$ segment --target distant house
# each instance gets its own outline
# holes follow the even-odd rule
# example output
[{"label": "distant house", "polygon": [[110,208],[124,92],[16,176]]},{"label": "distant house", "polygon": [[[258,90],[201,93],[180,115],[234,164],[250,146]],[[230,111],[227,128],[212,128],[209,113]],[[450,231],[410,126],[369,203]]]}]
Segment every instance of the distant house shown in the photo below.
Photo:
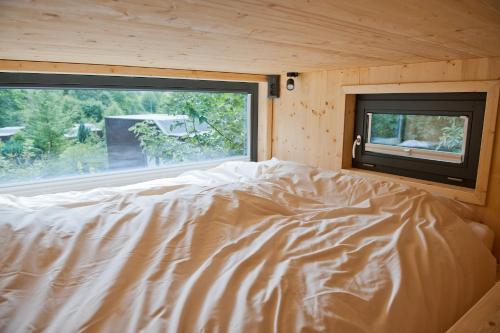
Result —
[{"label": "distant house", "polygon": [[25,128],[22,126],[18,126],[16,127],[6,127],[0,128],[0,141],[5,142],[7,141],[13,136],[23,129]]},{"label": "distant house", "polygon": [[[192,125],[189,121],[189,117],[185,115],[146,114],[144,115],[131,115],[111,116],[105,117],[106,141],[107,146],[109,167],[112,169],[121,169],[140,168],[147,167],[149,163],[148,156],[142,152],[139,141],[133,132],[128,129],[140,122],[147,121],[152,121],[160,131],[166,135],[181,138],[189,136],[189,134],[186,130],[187,128],[192,129]],[[207,124],[196,124],[196,131],[207,131]]]},{"label": "distant house", "polygon": [[[74,126],[69,129],[64,135],[67,138],[77,138],[80,125],[81,124],[74,124]],[[94,133],[101,137],[102,137],[102,130],[95,125],[96,124],[88,123],[84,123],[84,126],[92,133]]]}]

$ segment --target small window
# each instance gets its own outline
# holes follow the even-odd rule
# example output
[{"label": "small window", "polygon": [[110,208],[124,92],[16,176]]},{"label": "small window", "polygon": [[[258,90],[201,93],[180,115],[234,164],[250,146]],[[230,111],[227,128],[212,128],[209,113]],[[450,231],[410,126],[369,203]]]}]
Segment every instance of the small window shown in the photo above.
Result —
[{"label": "small window", "polygon": [[468,187],[475,187],[485,104],[485,93],[453,93],[451,94],[393,94],[357,95],[355,140],[359,136],[359,144],[355,150],[353,165],[356,167]]},{"label": "small window", "polygon": [[161,168],[214,160],[235,159],[256,160],[257,83],[229,82],[153,78],[77,75],[0,73],[0,186],[49,180],[58,178],[87,176],[112,172]]},{"label": "small window", "polygon": [[367,112],[367,124],[368,132],[365,147],[366,151],[398,156],[402,156],[460,164],[464,162],[466,137],[468,126],[468,116],[446,116],[376,113]]}]

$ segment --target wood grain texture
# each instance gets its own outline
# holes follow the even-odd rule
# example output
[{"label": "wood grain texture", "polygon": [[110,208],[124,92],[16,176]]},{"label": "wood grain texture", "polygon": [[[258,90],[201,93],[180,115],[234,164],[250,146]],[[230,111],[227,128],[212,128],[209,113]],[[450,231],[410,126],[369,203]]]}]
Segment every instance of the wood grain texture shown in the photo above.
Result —
[{"label": "wood grain texture", "polygon": [[[401,83],[467,81],[500,80],[500,57],[484,59],[444,61],[406,65],[399,65],[313,72],[298,77],[295,91],[289,92],[283,89],[281,99],[275,102],[274,111],[273,142],[273,155],[281,159],[297,161],[325,168],[338,170],[342,168],[343,134],[345,107],[342,86],[353,85],[397,84]],[[486,204],[483,208],[477,208],[478,220],[485,221],[496,233],[495,254],[500,260],[500,135],[492,134],[493,142],[492,161],[489,177]],[[323,105],[328,101],[328,106],[323,108],[325,112],[319,121],[317,112],[313,105]],[[495,128],[497,134],[500,130],[500,125],[497,120]],[[308,140],[301,140],[305,136],[309,136]],[[482,168],[479,172],[485,172]]]},{"label": "wood grain texture", "polygon": [[492,333],[500,331],[500,282],[497,282],[476,304],[449,329],[446,333]]},{"label": "wood grain texture", "polygon": [[193,70],[184,70],[164,68],[141,67],[127,66],[105,65],[86,64],[33,61],[0,60],[0,70],[4,72],[19,72],[42,73],[77,74],[131,76],[156,77],[171,78],[181,78],[207,80],[235,81],[256,82],[267,82],[267,76],[255,74]]},{"label": "wood grain texture", "polygon": [[[0,59],[87,63],[131,66],[256,73],[276,73],[293,70],[305,71],[426,62],[432,61],[500,56],[500,8],[494,0],[405,0],[385,0],[377,1],[355,0],[312,1],[296,0],[178,0],[174,1],[150,0],[2,0],[0,4]],[[416,70],[417,75],[427,75]]]},{"label": "wood grain texture", "polygon": [[[341,167],[344,169],[348,169],[352,167],[352,152],[355,123],[356,99],[356,94],[345,94],[344,101],[345,99],[344,108],[344,116],[342,121],[343,123],[343,129],[340,129],[344,132],[339,132],[339,136],[343,138],[342,152],[336,156],[337,160],[340,159],[337,164],[340,162]],[[342,95],[340,99],[342,102]]]},{"label": "wood grain texture", "polygon": [[268,82],[259,82],[259,96],[258,119],[258,152],[257,157],[258,161],[262,161],[270,159],[272,156],[272,148],[273,104],[272,99],[268,98]]}]

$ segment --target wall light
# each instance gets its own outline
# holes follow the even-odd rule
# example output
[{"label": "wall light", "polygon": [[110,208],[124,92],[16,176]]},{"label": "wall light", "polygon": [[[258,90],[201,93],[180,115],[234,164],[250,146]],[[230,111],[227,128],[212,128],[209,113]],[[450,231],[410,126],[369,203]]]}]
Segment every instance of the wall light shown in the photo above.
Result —
[{"label": "wall light", "polygon": [[288,79],[286,84],[287,90],[291,91],[294,90],[295,86],[294,77],[298,77],[299,73],[297,72],[288,72],[287,75]]}]

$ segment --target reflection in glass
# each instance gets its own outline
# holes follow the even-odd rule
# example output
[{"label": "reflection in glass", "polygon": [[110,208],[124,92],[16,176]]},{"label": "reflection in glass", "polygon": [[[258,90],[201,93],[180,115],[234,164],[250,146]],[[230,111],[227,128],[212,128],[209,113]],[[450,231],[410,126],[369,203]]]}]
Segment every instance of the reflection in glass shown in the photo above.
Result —
[{"label": "reflection in glass", "polygon": [[381,113],[368,114],[371,117],[369,143],[429,150],[457,153],[463,153],[464,146],[464,140],[467,124],[467,117],[455,116],[410,115]]}]

